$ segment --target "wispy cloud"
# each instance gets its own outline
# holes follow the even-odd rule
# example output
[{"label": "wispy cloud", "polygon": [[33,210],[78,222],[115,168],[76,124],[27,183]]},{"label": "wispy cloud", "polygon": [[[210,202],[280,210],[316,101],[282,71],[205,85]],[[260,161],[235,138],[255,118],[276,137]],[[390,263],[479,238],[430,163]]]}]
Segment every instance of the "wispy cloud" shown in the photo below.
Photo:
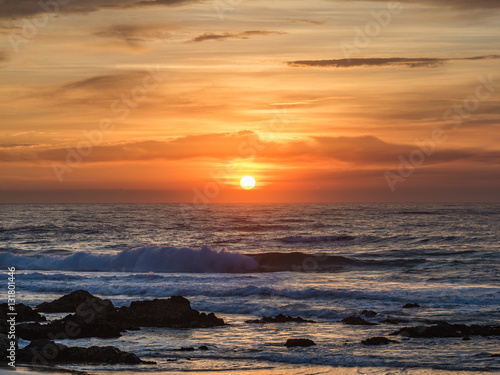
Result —
[{"label": "wispy cloud", "polygon": [[[407,155],[415,149],[415,145],[407,144],[397,144],[386,142],[374,136],[342,137],[317,136],[307,137],[286,142],[264,142],[257,133],[250,131],[241,131],[234,133],[222,133],[187,136],[164,141],[152,140],[94,147],[91,155],[86,158],[86,163],[157,160],[178,160],[199,158],[226,161],[256,156],[256,161],[265,162],[294,163],[298,161],[315,163],[322,160],[334,160],[361,166],[389,166],[398,160],[398,155]],[[469,149],[449,149],[437,150],[427,164],[437,164],[464,161],[493,164],[500,164],[500,152],[493,150]],[[35,152],[29,149],[15,149],[0,151],[0,162],[21,162],[64,161],[67,155],[67,148],[56,148]],[[252,150],[252,145],[259,145],[259,150]]]},{"label": "wispy cloud", "polygon": [[322,21],[306,19],[287,19],[287,23],[296,24],[300,24],[317,25],[317,26],[325,24],[328,21]]},{"label": "wispy cloud", "polygon": [[[176,6],[194,3],[198,3],[200,0],[96,0],[74,1],[65,2],[65,4],[59,4],[59,2],[48,2],[36,0],[2,0],[0,10],[0,18],[9,18],[13,19],[18,18],[33,16],[41,13],[50,12],[66,14],[77,14],[75,13],[85,14],[105,9],[124,9],[136,7],[159,6]],[[53,3],[57,4],[57,8],[54,7]],[[45,5],[43,8],[40,4]]]},{"label": "wispy cloud", "polygon": [[206,33],[198,36],[186,42],[187,43],[191,43],[209,41],[223,41],[229,39],[248,39],[253,36],[281,35],[288,33],[284,32],[274,31],[256,30],[251,31],[246,31],[238,33],[224,33],[220,34],[210,33]]},{"label": "wispy cloud", "polygon": [[113,39],[121,40],[129,46],[133,48],[141,48],[142,43],[157,40],[168,39],[171,35],[163,25],[144,25],[122,24],[120,25],[114,25],[96,32],[93,34],[99,37]]},{"label": "wispy cloud", "polygon": [[411,68],[434,68],[439,67],[450,61],[463,61],[468,60],[472,61],[477,60],[500,59],[500,55],[486,55],[482,56],[478,56],[462,58],[401,58],[397,57],[389,58],[362,58],[342,59],[320,60],[308,60],[288,61],[287,64],[293,67],[313,67],[336,68],[369,67],[394,66],[401,66]]}]

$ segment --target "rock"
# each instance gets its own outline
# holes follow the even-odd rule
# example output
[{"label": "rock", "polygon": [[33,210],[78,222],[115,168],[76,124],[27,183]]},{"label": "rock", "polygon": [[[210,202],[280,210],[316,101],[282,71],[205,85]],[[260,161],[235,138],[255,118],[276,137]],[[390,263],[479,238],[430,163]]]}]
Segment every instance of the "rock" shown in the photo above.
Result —
[{"label": "rock", "polygon": [[420,306],[419,304],[415,303],[408,303],[403,306],[403,309],[415,308],[419,308]]},{"label": "rock", "polygon": [[461,339],[464,341],[468,341],[472,340],[470,337],[466,336]]},{"label": "rock", "polygon": [[364,310],[362,311],[361,311],[360,315],[364,316],[368,318],[372,318],[378,315],[378,313],[372,310]]},{"label": "rock", "polygon": [[32,323],[23,323],[17,326],[17,336],[25,340],[60,339],[69,339],[95,337],[102,338],[113,338],[120,337],[123,330],[119,325],[100,320],[91,321],[87,323],[83,320],[76,319],[72,314],[62,319],[56,320],[48,324]]},{"label": "rock", "polygon": [[341,322],[345,323],[343,324],[354,325],[368,325],[366,326],[379,325],[376,323],[374,323],[366,321],[360,317],[354,316],[350,316],[346,318],[344,318]]},{"label": "rock", "polygon": [[201,350],[205,350],[205,351],[210,349],[206,346],[204,345],[201,346],[197,349]]},{"label": "rock", "polygon": [[84,290],[78,290],[57,299],[51,302],[44,302],[40,304],[36,307],[37,311],[48,313],[64,313],[66,312],[71,313],[76,312],[76,309],[83,303],[88,301],[92,299],[99,299],[88,292]]},{"label": "rock", "polygon": [[157,299],[146,301],[133,301],[129,307],[123,307],[118,310],[113,320],[118,323],[125,326],[130,325],[141,327],[161,327],[184,328],[204,328],[225,325],[223,319],[216,317],[213,313],[205,314],[191,308],[189,300],[179,296],[173,296],[168,299]]},{"label": "rock", "polygon": [[99,347],[95,346],[87,347],[68,347],[64,345],[57,344],[49,340],[36,340],[31,342],[28,346],[18,351],[18,360],[24,363],[28,362],[38,365],[45,365],[51,363],[77,363],[118,364],[122,363],[129,364],[134,364],[147,363],[132,353],[124,352],[115,347],[111,346]]},{"label": "rock", "polygon": [[393,324],[408,323],[409,321],[405,319],[393,318],[389,317],[380,323],[389,324]]},{"label": "rock", "polygon": [[39,322],[46,321],[46,318],[30,307],[22,303],[15,304],[14,310],[10,311],[7,303],[2,303],[0,306],[0,316],[7,316],[7,312],[14,312],[18,315],[15,316],[17,322],[25,322],[30,321]]},{"label": "rock", "polygon": [[181,351],[195,351],[195,348],[193,347],[181,347],[181,348],[177,350]]},{"label": "rock", "polygon": [[14,343],[14,356],[17,349],[17,340],[18,339],[14,340],[9,339],[7,334],[0,334],[0,362],[5,362],[9,361],[7,357],[11,355],[10,350],[12,348],[11,343],[12,340]]},{"label": "rock", "polygon": [[361,343],[365,345],[372,346],[386,345],[390,343],[395,343],[396,341],[388,339],[384,337],[372,337],[374,338],[370,338],[363,341]]},{"label": "rock", "polygon": [[315,321],[311,320],[307,320],[300,317],[296,317],[286,316],[282,314],[280,314],[275,317],[263,317],[262,319],[252,320],[247,320],[244,322],[249,323],[259,323],[263,324],[268,323],[283,323],[288,322],[309,323],[315,323]]},{"label": "rock", "polygon": [[313,341],[309,339],[306,339],[300,338],[298,339],[288,339],[286,343],[285,342],[285,346],[290,347],[307,347],[312,346],[317,344]]},{"label": "rock", "polygon": [[399,335],[414,338],[434,338],[439,337],[443,338],[450,337],[481,336],[500,336],[500,325],[470,325],[456,324],[440,323],[433,326],[406,327],[390,334],[393,335]]}]

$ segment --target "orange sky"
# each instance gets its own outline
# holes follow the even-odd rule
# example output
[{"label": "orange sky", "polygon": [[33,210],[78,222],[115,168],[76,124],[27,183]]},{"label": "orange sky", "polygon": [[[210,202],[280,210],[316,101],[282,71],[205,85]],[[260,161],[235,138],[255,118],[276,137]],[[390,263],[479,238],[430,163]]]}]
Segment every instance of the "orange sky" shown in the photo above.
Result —
[{"label": "orange sky", "polygon": [[[322,202],[423,201],[498,201],[500,185],[500,2],[491,0],[470,1],[452,0],[381,1],[329,0],[318,1],[140,0],[41,0],[5,0],[0,13],[0,202]],[[247,174],[256,177],[257,187],[247,192],[239,187],[239,179]]]}]

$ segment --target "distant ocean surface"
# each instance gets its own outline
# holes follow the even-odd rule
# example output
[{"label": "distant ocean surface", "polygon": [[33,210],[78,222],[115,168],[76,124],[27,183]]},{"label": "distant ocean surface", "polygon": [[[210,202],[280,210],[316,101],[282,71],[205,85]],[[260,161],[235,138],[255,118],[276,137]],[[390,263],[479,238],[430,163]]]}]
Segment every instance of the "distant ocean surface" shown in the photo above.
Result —
[{"label": "distant ocean surface", "polygon": [[[339,323],[342,318],[369,310],[377,311],[374,323],[390,316],[424,324],[439,320],[451,323],[500,324],[500,204],[220,204],[197,207],[179,204],[149,204],[69,205],[0,205],[0,266],[17,268],[18,300],[32,306],[78,289],[111,299],[116,306],[128,305],[130,301],[182,295],[190,300],[193,308],[221,316],[230,326],[209,329],[180,330],[151,328],[128,332],[118,339],[84,339],[64,341],[66,345],[112,345],[157,362],[157,365],[87,367],[82,369],[145,371],[178,371],[268,369],[301,364],[338,367],[366,367],[392,369],[423,368],[462,371],[499,371],[499,337],[473,337],[470,342],[457,338],[435,339],[407,339],[396,336],[399,343],[381,347],[365,347],[359,342],[370,337],[387,335],[406,325],[350,326]],[[247,324],[246,320],[280,313],[316,320],[316,324]],[[282,345],[290,337],[312,338],[319,345],[305,349],[287,349]],[[181,352],[175,348],[208,345],[209,351]],[[405,303],[418,303],[422,309],[401,309]]]}]

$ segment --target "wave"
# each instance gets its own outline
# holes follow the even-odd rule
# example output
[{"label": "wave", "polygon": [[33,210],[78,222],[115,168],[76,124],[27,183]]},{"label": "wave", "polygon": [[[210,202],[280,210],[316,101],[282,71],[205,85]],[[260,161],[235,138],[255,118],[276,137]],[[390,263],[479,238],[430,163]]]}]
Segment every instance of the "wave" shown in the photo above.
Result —
[{"label": "wave", "polygon": [[0,266],[5,268],[14,266],[19,269],[34,270],[96,271],[139,272],[153,272],[160,273],[165,272],[208,273],[233,273],[257,271],[259,265],[254,259],[248,256],[236,253],[230,253],[225,250],[214,250],[205,245],[198,249],[154,246],[125,250],[117,254],[92,254],[85,252],[78,252],[72,255],[64,257],[46,256],[24,256],[7,253],[0,253]]},{"label": "wave", "polygon": [[297,236],[291,236],[278,239],[283,242],[290,243],[309,243],[326,242],[349,241],[356,239],[352,236],[345,235],[343,236],[313,236],[309,237]]},{"label": "wave", "polygon": [[9,253],[0,253],[0,267],[15,267],[22,270],[48,270],[81,271],[160,273],[238,273],[261,272],[279,272],[290,271],[294,272],[339,271],[345,266],[368,265],[370,262],[352,259],[341,256],[319,254],[315,255],[298,252],[280,253],[275,252],[251,254],[231,253],[225,250],[215,250],[203,245],[200,249],[155,246],[125,250],[116,254],[93,254],[86,252],[79,252],[66,256],[55,256],[51,254],[38,254],[34,256],[20,255]]}]

